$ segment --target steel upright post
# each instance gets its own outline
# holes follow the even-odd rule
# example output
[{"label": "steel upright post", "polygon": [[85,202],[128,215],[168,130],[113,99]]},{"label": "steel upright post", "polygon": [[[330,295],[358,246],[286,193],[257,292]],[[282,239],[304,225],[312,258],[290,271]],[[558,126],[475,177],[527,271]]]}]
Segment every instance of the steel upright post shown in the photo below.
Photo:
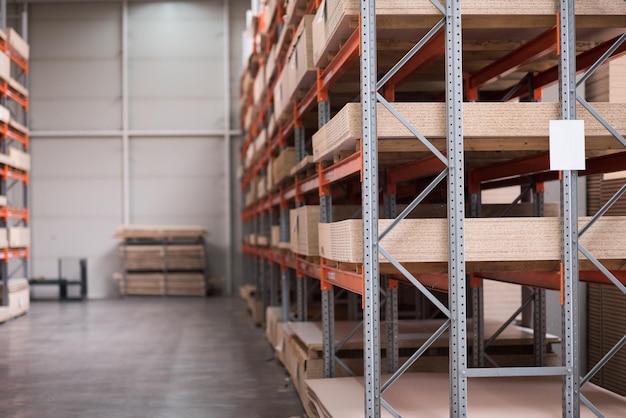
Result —
[{"label": "steel upright post", "polygon": [[[385,319],[387,330],[386,351],[387,373],[393,373],[398,369],[399,365],[398,327],[398,289],[397,282],[392,282],[388,277],[384,276],[383,282],[385,287]],[[396,217],[396,196],[391,194],[385,193],[383,197],[384,207],[384,214],[385,218],[391,219]]]},{"label": "steel upright post", "polygon": [[[281,296],[282,316],[283,322],[289,321],[290,301],[290,273],[288,268],[281,268]],[[280,209],[280,242],[289,242],[289,211],[286,207]]]},{"label": "steel upright post", "polygon": [[376,25],[375,0],[361,0],[360,22],[361,38],[361,55],[360,64],[362,119],[362,199],[363,233],[364,317],[364,355],[365,411],[364,416],[369,418],[380,417],[381,413],[380,384],[380,313],[378,241],[378,189],[377,132],[377,100],[376,96],[377,72]]},{"label": "steel upright post", "polygon": [[461,6],[461,0],[446,0],[446,98],[448,130],[447,136],[448,178],[448,217],[449,257],[448,261],[449,289],[449,304],[451,324],[450,329],[450,417],[465,417],[467,404],[467,378],[466,373],[467,363],[466,300],[466,278],[464,252],[464,208],[465,202],[464,179],[463,122],[463,82],[462,59]]},{"label": "steel upright post", "polygon": [[[544,289],[534,288],[533,305],[533,340],[535,360],[535,366],[546,367],[547,356],[546,337],[546,292]],[[544,199],[543,186],[540,190],[535,184],[533,195],[533,215],[539,217],[544,217]]]},{"label": "steel upright post", "polygon": [[[563,279],[563,309],[562,314],[563,344],[563,362],[567,372],[564,377],[563,392],[563,417],[578,417],[580,413],[580,394],[579,389],[580,379],[579,360],[578,279],[578,209],[577,187],[578,173],[572,170],[563,170],[561,178],[562,259]],[[561,108],[561,120],[576,120],[576,56],[574,0],[560,0],[559,27],[560,41],[559,70],[559,92]]]}]

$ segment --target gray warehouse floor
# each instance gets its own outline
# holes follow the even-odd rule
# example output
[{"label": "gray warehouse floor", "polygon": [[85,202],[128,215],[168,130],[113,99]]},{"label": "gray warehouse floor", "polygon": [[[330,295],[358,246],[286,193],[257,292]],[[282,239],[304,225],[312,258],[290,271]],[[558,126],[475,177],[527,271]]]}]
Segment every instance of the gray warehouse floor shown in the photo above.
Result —
[{"label": "gray warehouse floor", "polygon": [[0,326],[0,418],[137,417],[163,418],[208,417],[223,418],[238,417],[278,418],[304,415],[292,384],[287,381],[284,369],[275,361],[271,361],[272,353],[261,329],[254,327],[241,300],[227,298],[131,298],[126,300],[73,303],[40,302],[32,304],[28,315]]}]

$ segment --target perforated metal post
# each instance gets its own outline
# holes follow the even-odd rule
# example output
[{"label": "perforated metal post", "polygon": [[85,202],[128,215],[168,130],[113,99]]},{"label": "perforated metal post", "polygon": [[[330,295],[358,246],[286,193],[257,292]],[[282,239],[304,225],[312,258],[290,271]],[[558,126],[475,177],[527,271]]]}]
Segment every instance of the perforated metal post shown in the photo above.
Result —
[{"label": "perforated metal post", "polygon": [[[324,377],[334,377],[335,373],[335,345],[334,330],[335,326],[334,303],[334,291],[333,287],[323,283],[321,291],[322,299],[323,345]],[[320,223],[328,223],[332,222],[332,198],[329,193],[320,193]],[[320,128],[329,122],[330,118],[330,104],[327,97],[325,98],[318,97],[318,124]]]},{"label": "perforated metal post", "polygon": [[[335,326],[334,322],[335,318],[334,311],[334,290],[332,286],[321,289],[322,301],[323,343],[324,377],[334,377],[335,373],[335,348],[334,330]],[[328,223],[332,222],[332,207],[331,196],[320,196],[320,223]]]},{"label": "perforated metal post", "polygon": [[306,156],[305,137],[305,131],[304,127],[299,126],[294,128],[294,140],[296,151],[296,160],[301,161]]},{"label": "perforated metal post", "polygon": [[472,365],[475,367],[484,367],[485,351],[484,328],[484,293],[483,284],[481,283],[480,287],[473,287],[470,289],[472,297],[472,309],[473,313],[472,318],[472,334],[473,339],[472,352]]},{"label": "perforated metal post", "polygon": [[[280,265],[275,262],[273,259],[270,263],[270,289],[269,302],[270,306],[277,306],[279,302],[279,285],[281,278]],[[269,215],[270,220],[272,227],[279,225],[279,220],[276,212],[272,210]],[[271,227],[270,229],[270,238],[271,236]]]},{"label": "perforated metal post", "polygon": [[[473,287],[470,289],[472,300],[472,339],[473,343],[472,348],[472,363],[473,367],[484,367],[485,352],[484,329],[484,289],[481,281],[480,287]],[[477,218],[481,217],[482,210],[481,193],[479,191],[470,194],[470,217]]]},{"label": "perforated metal post", "polygon": [[[546,293],[545,289],[533,288],[533,340],[535,360],[535,366],[546,367],[547,355],[547,349],[546,334],[547,330],[546,319]],[[535,187],[533,195],[533,215],[539,217],[544,217],[544,193]]]},{"label": "perforated metal post", "polygon": [[307,320],[308,313],[307,312],[307,280],[306,276],[302,277],[298,277],[296,280],[296,297],[297,319],[298,321],[303,322]]},{"label": "perforated metal post", "polygon": [[347,296],[347,312],[348,320],[355,321],[359,320],[360,314],[360,308],[361,310],[359,295],[351,292],[349,292]]},{"label": "perforated metal post", "polygon": [[362,129],[362,204],[363,228],[364,318],[364,351],[365,417],[380,417],[381,412],[380,385],[380,332],[379,328],[380,312],[378,242],[378,175],[377,152],[377,101],[376,97],[377,71],[375,0],[362,0],[360,17],[361,45],[360,73],[361,81]]},{"label": "perforated metal post", "polygon": [[[561,177],[562,256],[563,272],[563,310],[562,314],[563,344],[563,361],[568,373],[564,376],[563,395],[563,417],[578,417],[580,413],[580,394],[579,390],[580,372],[579,365],[578,274],[578,209],[577,185],[578,175],[576,171],[564,170]],[[559,92],[561,108],[561,120],[576,120],[576,57],[574,0],[560,0],[559,31],[560,35],[559,78]]]},{"label": "perforated metal post", "polygon": [[[385,276],[383,281],[386,293],[385,304],[386,338],[386,351],[387,373],[393,373],[398,369],[399,365],[398,326],[398,292],[397,281],[394,286],[390,280]],[[391,194],[385,193],[383,197],[383,201],[384,217],[390,219],[396,217],[396,196]]]},{"label": "perforated metal post", "polygon": [[[283,322],[289,321],[289,313],[291,304],[290,297],[290,289],[291,275],[289,269],[281,269],[281,295],[282,317]],[[289,242],[289,208],[280,208],[280,242]]]},{"label": "perforated metal post", "polygon": [[461,28],[461,0],[447,0],[446,5],[446,85],[447,131],[448,183],[448,213],[449,265],[448,269],[449,279],[449,304],[451,324],[450,329],[450,417],[465,417],[467,405],[467,384],[466,291],[464,240],[464,207],[465,203],[464,180],[463,121],[462,111],[463,105],[462,39]]}]

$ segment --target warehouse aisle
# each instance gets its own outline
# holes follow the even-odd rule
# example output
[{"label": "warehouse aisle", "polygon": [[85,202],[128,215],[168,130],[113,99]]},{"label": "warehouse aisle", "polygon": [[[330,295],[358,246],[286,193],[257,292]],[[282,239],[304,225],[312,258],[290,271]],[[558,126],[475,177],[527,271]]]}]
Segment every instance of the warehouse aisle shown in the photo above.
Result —
[{"label": "warehouse aisle", "polygon": [[55,302],[33,303],[29,315],[0,326],[0,418],[134,417],[167,418],[204,417],[226,418],[243,417],[276,418],[303,415],[302,409],[292,385],[286,383],[284,369],[275,361],[270,360],[272,352],[260,329],[254,327],[242,301],[228,298],[133,298],[128,300],[102,301],[60,304]]}]

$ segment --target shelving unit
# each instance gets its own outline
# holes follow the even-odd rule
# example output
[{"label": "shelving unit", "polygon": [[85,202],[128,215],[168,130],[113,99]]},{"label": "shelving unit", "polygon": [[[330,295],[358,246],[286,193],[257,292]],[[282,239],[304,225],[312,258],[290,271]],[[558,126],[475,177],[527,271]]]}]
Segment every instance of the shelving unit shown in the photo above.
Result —
[{"label": "shelving unit", "polygon": [[[467,416],[469,379],[484,377],[531,377],[535,379],[562,379],[562,415],[579,417],[582,404],[595,413],[596,408],[585,395],[587,382],[621,345],[615,347],[583,377],[579,355],[578,281],[613,284],[626,293],[626,278],[621,267],[626,254],[617,236],[626,231],[626,218],[603,218],[606,207],[591,218],[578,220],[577,176],[626,170],[624,103],[587,103],[575,90],[604,62],[626,52],[626,5],[612,2],[556,1],[537,0],[520,3],[448,0],[445,5],[424,0],[414,2],[331,0],[322,2],[290,2],[286,5],[312,14],[311,51],[314,67],[294,79],[288,64],[303,38],[294,37],[291,47],[272,46],[275,39],[282,39],[291,18],[279,1],[261,49],[254,52],[246,78],[257,82],[242,82],[243,128],[248,133],[240,154],[244,170],[241,181],[246,206],[242,214],[245,235],[256,237],[244,243],[246,277],[254,278],[258,296],[265,306],[281,301],[283,321],[291,319],[291,277],[295,276],[296,320],[307,319],[307,277],[319,280],[322,306],[323,376],[335,377],[337,347],[334,332],[334,287],[362,296],[365,417],[380,417],[382,408],[394,414],[394,404],[385,402],[384,392],[442,335],[448,334],[449,360],[449,416]],[[483,335],[482,280],[496,280],[533,287],[523,306],[533,302],[535,362],[534,367],[488,367]],[[445,316],[442,324],[402,367],[398,355],[398,287],[413,284]],[[481,191],[515,185],[528,189],[513,204],[529,196],[530,215],[544,216],[543,183],[557,179],[561,184],[560,215],[541,219],[486,219],[490,207],[481,204]],[[585,119],[586,170],[550,171],[549,120]],[[291,251],[271,244],[271,227],[279,226],[279,244],[290,240],[289,208],[319,205],[319,260],[305,250]],[[563,306],[562,365],[549,367],[546,362],[545,288],[560,291]],[[295,149],[295,166],[289,178],[278,181],[269,168],[290,145]],[[332,213],[338,202],[362,204],[360,220],[337,222]],[[384,301],[387,370],[394,373],[381,382],[381,313]],[[540,102],[544,86],[559,84],[559,104]],[[468,315],[476,323],[470,336],[467,331]],[[446,304],[432,290],[448,292]],[[626,190],[625,185],[609,202],[615,202]],[[533,254],[537,243],[550,245]],[[404,219],[414,211],[420,219]],[[379,221],[379,213],[395,221]],[[502,392],[511,379],[502,379]],[[501,239],[517,231],[505,244]]]},{"label": "shelving unit", "polygon": [[[7,28],[7,2],[2,2],[0,8],[1,21],[0,42],[0,167],[0,224],[2,232],[0,258],[0,281],[2,285],[2,304],[16,315],[24,313],[28,308],[28,262],[30,242],[28,199],[28,190],[30,166],[29,143],[29,131],[27,127],[29,103],[28,96],[29,46],[26,39],[13,28]],[[25,292],[25,298],[18,303],[11,303],[11,288],[18,292]],[[25,30],[27,17],[25,11],[22,15],[21,27]]]}]

